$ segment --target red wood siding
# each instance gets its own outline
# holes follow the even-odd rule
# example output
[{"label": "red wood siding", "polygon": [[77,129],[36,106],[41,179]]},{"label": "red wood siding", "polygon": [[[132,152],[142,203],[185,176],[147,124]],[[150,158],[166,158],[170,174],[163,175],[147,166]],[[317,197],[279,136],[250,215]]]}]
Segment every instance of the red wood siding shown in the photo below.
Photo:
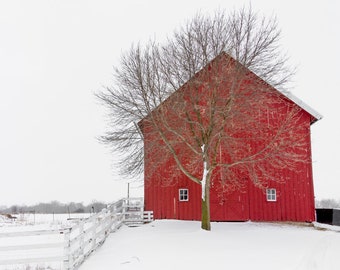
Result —
[{"label": "red wood siding", "polygon": [[[248,220],[259,221],[293,221],[310,222],[315,221],[314,208],[314,200],[312,183],[312,179],[310,175],[306,175],[301,172],[287,174],[288,180],[281,184],[273,182],[269,187],[276,189],[277,195],[277,200],[273,202],[267,201],[265,191],[257,188],[248,180],[248,186],[241,190],[237,190],[233,192],[225,194],[221,199],[212,187],[211,192],[211,221],[244,221]],[[164,187],[145,183],[145,210],[154,210],[154,218],[159,219],[201,220],[201,187],[183,176],[183,180],[171,186]],[[187,188],[189,191],[189,201],[179,202],[179,188]]]},{"label": "red wood siding", "polygon": [[[243,221],[247,220],[260,221],[292,221],[311,222],[315,220],[314,205],[314,194],[311,163],[302,163],[300,167],[296,171],[283,170],[279,173],[285,176],[285,180],[282,184],[274,181],[269,181],[268,187],[277,189],[277,201],[273,202],[266,200],[265,190],[259,189],[248,179],[242,190],[238,190],[221,194],[218,190],[221,187],[217,184],[219,179],[215,180],[214,184],[211,188],[211,220],[220,221]],[[154,210],[154,218],[159,219],[201,220],[201,187],[197,184],[189,180],[183,175],[182,175],[173,182],[166,186],[160,179],[145,179],[145,210]],[[179,188],[187,188],[189,191],[189,201],[183,202],[179,201]],[[308,127],[305,134],[300,134],[307,140],[310,145],[310,131]],[[306,112],[302,119],[309,127],[310,117]],[[305,154],[311,156],[311,150],[309,146]],[[165,179],[170,176],[164,173],[160,175]],[[148,170],[148,162],[146,159],[145,169]]]},{"label": "red wood siding", "polygon": [[[294,127],[289,131],[295,133],[296,139],[304,142],[307,146],[303,154],[309,162],[301,162],[295,170],[277,169],[272,179],[265,179],[264,184],[267,188],[276,188],[277,201],[267,201],[265,189],[256,187],[245,171],[235,169],[234,175],[242,182],[242,187],[232,186],[228,191],[221,183],[223,177],[217,169],[214,173],[212,179],[210,198],[211,208],[211,221],[243,221],[247,220],[262,221],[306,221],[310,222],[315,220],[314,207],[314,194],[312,174],[310,133],[311,115],[302,109]],[[201,220],[201,186],[190,180],[176,168],[174,160],[168,157],[167,153],[160,151],[155,153],[152,146],[162,144],[162,140],[156,138],[151,127],[143,126],[145,159],[144,166],[145,210],[153,210],[155,219]],[[259,131],[259,140],[247,141],[247,151],[256,151],[265,145],[268,141],[264,135],[271,133],[271,129],[279,124],[286,112],[297,105],[282,97],[278,103],[272,102],[266,104],[265,99],[275,99],[278,95],[266,95],[260,100],[263,105],[258,112],[250,110],[249,114],[258,113],[259,121],[263,124],[268,123],[268,129]],[[220,151],[220,159],[229,160],[237,156],[239,149],[234,149],[233,153],[226,146],[222,145]],[[243,129],[231,129],[233,135],[248,139],[249,131],[243,127]],[[189,190],[189,201],[179,201],[179,191],[182,187]],[[180,147],[175,150],[181,153],[183,159],[191,160],[191,156],[185,156],[185,151]],[[175,117],[176,111],[168,110],[169,117]],[[252,138],[256,138],[256,130],[251,134]],[[201,172],[201,168],[197,167],[197,173]],[[287,106],[282,105],[283,98]],[[204,106],[204,100],[202,100],[202,106]],[[271,166],[270,162],[265,166]]]}]

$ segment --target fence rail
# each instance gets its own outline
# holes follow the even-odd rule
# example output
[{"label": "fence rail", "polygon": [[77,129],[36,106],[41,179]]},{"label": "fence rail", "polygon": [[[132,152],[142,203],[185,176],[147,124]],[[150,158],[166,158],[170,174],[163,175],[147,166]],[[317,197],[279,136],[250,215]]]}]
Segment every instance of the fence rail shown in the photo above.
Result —
[{"label": "fence rail", "polygon": [[144,211],[143,198],[126,198],[109,205],[100,212],[85,219],[81,220],[73,226],[68,228],[55,230],[24,231],[16,232],[10,232],[0,233],[0,238],[9,238],[31,236],[36,236],[57,235],[58,241],[47,243],[38,243],[15,245],[0,246],[0,252],[37,250],[41,249],[56,248],[63,249],[63,252],[58,256],[49,256],[33,258],[17,258],[0,260],[0,265],[10,265],[49,262],[62,262],[64,269],[75,269],[79,267],[83,261],[101,245],[104,243],[109,234],[118,230],[123,224],[132,225],[153,221],[153,211]]}]

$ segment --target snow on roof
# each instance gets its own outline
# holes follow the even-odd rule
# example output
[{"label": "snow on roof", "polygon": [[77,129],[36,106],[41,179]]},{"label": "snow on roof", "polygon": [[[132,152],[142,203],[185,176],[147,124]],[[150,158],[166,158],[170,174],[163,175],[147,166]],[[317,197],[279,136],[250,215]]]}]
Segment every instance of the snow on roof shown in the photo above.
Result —
[{"label": "snow on roof", "polygon": [[[322,115],[315,110],[311,107],[305,103],[300,99],[288,91],[280,91],[276,89],[278,91],[281,93],[290,100],[296,104],[311,115],[312,117],[313,115],[314,119],[311,123],[312,124],[316,122],[317,121],[322,119]],[[251,70],[247,68],[234,58],[232,56],[225,52],[222,52],[221,55],[223,54],[225,56],[232,59],[247,69],[251,72],[261,80],[268,84],[268,83]]]},{"label": "snow on roof", "polygon": [[[224,51],[222,51],[219,55],[214,58],[211,62],[222,55],[230,59],[231,59],[242,66],[248,70],[262,81],[274,88],[274,89],[278,91],[290,100],[308,113],[315,118],[311,121],[311,125],[312,124],[323,118],[323,116],[307,104],[297,97],[290,92],[288,91],[281,91],[275,88],[269,84],[251,70],[243,66],[240,62],[235,59],[230,55]],[[206,66],[201,69],[198,73],[205,69],[206,69],[209,64],[206,65]],[[188,81],[192,80],[195,76],[194,76]],[[182,85],[180,88],[183,87]]]},{"label": "snow on roof", "polygon": [[299,106],[307,112],[316,119],[312,122],[313,123],[321,119],[322,119],[323,116],[307,104],[305,103],[300,99],[294,95],[290,92],[284,91],[286,92],[281,92],[282,94]]}]

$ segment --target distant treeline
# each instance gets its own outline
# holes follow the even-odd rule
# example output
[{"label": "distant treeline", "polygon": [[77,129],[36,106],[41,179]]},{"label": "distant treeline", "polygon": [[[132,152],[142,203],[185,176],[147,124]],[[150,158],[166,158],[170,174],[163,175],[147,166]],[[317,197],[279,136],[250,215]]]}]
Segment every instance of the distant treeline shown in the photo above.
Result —
[{"label": "distant treeline", "polygon": [[[69,202],[71,203],[62,203],[58,201],[52,201],[48,203],[39,203],[31,206],[21,205],[15,205],[8,207],[0,206],[0,214],[9,214],[32,213],[46,213],[48,214],[53,213],[57,214],[66,213],[88,213],[99,212],[108,205],[102,202],[95,201],[85,206],[83,203]],[[321,200],[316,200],[315,204],[317,208],[340,208],[340,200],[330,199],[323,199]]]},{"label": "distant treeline", "polygon": [[32,213],[44,213],[48,214],[53,213],[57,214],[66,213],[86,213],[99,212],[108,205],[102,202],[95,201],[85,206],[83,203],[69,202],[71,203],[62,203],[58,201],[52,201],[48,203],[39,203],[31,206],[21,205],[15,205],[8,207],[4,207],[4,206],[0,208],[0,213],[5,214],[9,214]]},{"label": "distant treeline", "polygon": [[339,208],[340,210],[340,200],[330,199],[323,199],[321,200],[316,200],[315,205],[316,203],[316,208]]}]

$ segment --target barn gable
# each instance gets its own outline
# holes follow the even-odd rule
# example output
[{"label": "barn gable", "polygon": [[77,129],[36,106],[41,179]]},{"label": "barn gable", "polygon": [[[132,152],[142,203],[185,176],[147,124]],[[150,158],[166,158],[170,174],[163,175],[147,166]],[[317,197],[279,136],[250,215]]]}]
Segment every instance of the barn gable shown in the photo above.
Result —
[{"label": "barn gable", "polygon": [[322,115],[315,110],[307,104],[297,97],[291,93],[289,92],[283,92],[282,94],[292,101],[293,102],[298,106],[300,107],[307,112],[314,118],[311,123],[312,124],[316,122],[317,121],[322,119]]},{"label": "barn gable", "polygon": [[[299,98],[290,92],[289,91],[285,91],[283,92],[278,90],[271,86],[261,78],[242,65],[229,55],[227,53],[223,52],[214,59],[205,67],[201,70],[199,71],[176,91],[177,92],[183,91],[188,84],[196,78],[200,76],[200,73],[203,73],[204,70],[209,69],[210,63],[212,63],[222,58],[223,59],[228,59],[225,61],[229,61],[234,63],[252,75],[260,82],[267,85],[274,91],[278,92],[284,96],[289,100],[306,112],[311,116],[311,124],[312,124],[322,119],[322,115],[303,101]],[[147,116],[139,122],[138,125],[141,129],[142,131],[143,122],[150,116]],[[171,96],[164,101],[156,108],[153,110],[155,111],[170,99],[173,97]]]},{"label": "barn gable", "polygon": [[[311,221],[315,220],[314,209],[314,194],[311,162],[305,162],[299,166],[298,170],[292,172],[286,169],[279,170],[276,175],[288,181],[273,181],[269,179],[266,187],[258,188],[245,177],[242,187],[224,191],[222,186],[218,184],[223,175],[215,176],[211,188],[211,219],[216,221],[237,220],[252,220],[265,221],[274,220]],[[201,186],[188,179],[183,173],[173,167],[170,160],[167,165],[153,166],[166,156],[164,152],[150,153],[148,151],[152,144],[159,143],[149,134],[150,130],[142,123],[147,120],[148,116],[139,123],[145,139],[144,145],[145,153],[145,210],[153,210],[155,218],[162,218],[200,220],[201,206]],[[320,114],[290,93],[280,93],[285,100],[301,109],[301,113],[296,124],[302,126],[298,132],[304,132],[299,135],[306,144],[306,160],[311,160],[310,133],[310,125],[321,118]],[[173,95],[186,91],[192,82],[203,73],[202,69]],[[171,96],[154,110],[155,114],[160,109],[177,105],[170,102],[175,97]],[[246,70],[252,80],[256,80],[256,83],[266,84],[271,89],[276,92],[278,91],[259,78],[248,70]],[[239,65],[236,61],[223,52],[218,58],[225,58]],[[198,102],[200,109],[204,110],[206,105],[203,100]],[[154,177],[150,171],[157,171],[159,177]],[[272,109],[282,110],[278,107],[268,106]],[[221,155],[228,159],[223,153],[222,149]],[[274,112],[270,117],[276,117]],[[209,69],[208,65],[203,69]]]}]

